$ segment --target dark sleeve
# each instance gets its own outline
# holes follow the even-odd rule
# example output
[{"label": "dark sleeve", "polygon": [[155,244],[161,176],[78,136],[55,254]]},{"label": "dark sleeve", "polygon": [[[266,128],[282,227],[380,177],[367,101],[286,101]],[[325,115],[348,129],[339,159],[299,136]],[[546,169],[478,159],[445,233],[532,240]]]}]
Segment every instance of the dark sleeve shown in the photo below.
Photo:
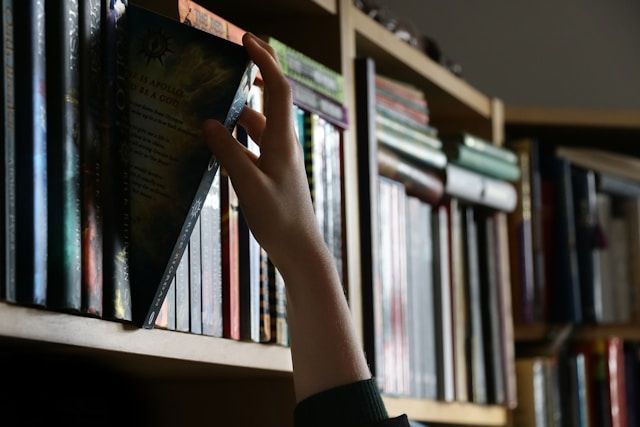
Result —
[{"label": "dark sleeve", "polygon": [[370,379],[334,388],[314,395],[298,403],[294,413],[295,427],[409,427],[407,416],[389,419],[374,379]]}]

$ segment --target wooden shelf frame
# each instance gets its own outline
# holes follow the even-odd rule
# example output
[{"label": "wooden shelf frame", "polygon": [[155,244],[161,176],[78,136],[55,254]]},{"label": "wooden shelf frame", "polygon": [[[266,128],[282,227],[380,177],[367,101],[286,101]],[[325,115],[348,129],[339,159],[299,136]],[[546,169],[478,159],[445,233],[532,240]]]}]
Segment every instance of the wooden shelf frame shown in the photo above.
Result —
[{"label": "wooden shelf frame", "polygon": [[515,326],[515,340],[519,343],[540,342],[552,339],[558,333],[568,328],[571,330],[569,337],[570,340],[593,339],[597,338],[618,337],[628,340],[640,340],[640,324],[622,324],[600,325],[582,325],[560,324],[542,324],[522,325]]},{"label": "wooden shelf frame", "polygon": [[527,126],[550,126],[596,128],[640,129],[640,110],[600,109],[570,108],[542,107],[509,105],[506,109],[506,121],[507,125]]},{"label": "wooden shelf frame", "polygon": [[292,373],[292,366],[290,349],[280,346],[245,342],[159,329],[146,330],[111,321],[20,306],[0,302],[0,337],[55,344],[60,344],[80,348],[124,354],[130,354],[214,365],[234,369],[239,368],[248,370],[267,371],[277,375]]},{"label": "wooden shelf frame", "polygon": [[443,423],[457,425],[490,426],[503,426],[507,424],[507,408],[495,405],[481,405],[463,402],[442,402],[407,398],[383,396],[383,400],[390,416],[397,416],[405,414],[411,419],[424,422],[437,423]]}]

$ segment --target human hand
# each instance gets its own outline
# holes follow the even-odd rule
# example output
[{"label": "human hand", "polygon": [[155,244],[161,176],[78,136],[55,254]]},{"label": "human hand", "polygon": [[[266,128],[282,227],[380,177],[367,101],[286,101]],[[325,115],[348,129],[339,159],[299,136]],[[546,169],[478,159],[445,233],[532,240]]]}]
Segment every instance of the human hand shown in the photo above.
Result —
[{"label": "human hand", "polygon": [[247,107],[241,113],[239,123],[260,147],[260,156],[258,157],[241,144],[217,121],[209,120],[204,123],[204,135],[206,143],[227,172],[237,194],[243,215],[258,242],[265,248],[275,265],[284,273],[307,258],[328,253],[318,228],[313,209],[300,146],[297,141],[292,118],[292,96],[290,86],[280,70],[271,47],[248,32],[243,38],[243,43],[250,57],[259,68],[263,77],[265,89],[265,115],[261,114]]}]

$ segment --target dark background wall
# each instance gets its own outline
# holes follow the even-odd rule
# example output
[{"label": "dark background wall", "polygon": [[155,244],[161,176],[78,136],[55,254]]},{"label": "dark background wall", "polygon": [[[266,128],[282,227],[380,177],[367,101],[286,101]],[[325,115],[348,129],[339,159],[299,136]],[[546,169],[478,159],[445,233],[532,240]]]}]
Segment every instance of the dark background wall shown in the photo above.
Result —
[{"label": "dark background wall", "polygon": [[413,22],[418,29],[436,39],[444,51],[462,65],[465,79],[488,94],[499,97],[512,105],[601,108],[640,108],[640,0],[565,0],[561,1],[487,0],[379,0],[401,19]]}]

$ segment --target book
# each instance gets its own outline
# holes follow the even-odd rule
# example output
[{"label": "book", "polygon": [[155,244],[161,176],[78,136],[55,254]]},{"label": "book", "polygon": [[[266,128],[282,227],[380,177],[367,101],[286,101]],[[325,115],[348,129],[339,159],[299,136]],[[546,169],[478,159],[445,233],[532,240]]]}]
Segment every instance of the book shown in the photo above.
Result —
[{"label": "book", "polygon": [[162,302],[166,301],[167,307],[167,329],[172,330],[176,330],[176,281],[174,276],[171,281],[165,298]]},{"label": "book", "polygon": [[628,244],[629,232],[626,221],[624,217],[616,216],[611,222],[610,232],[608,242],[610,246],[612,263],[611,268],[612,275],[610,285],[612,291],[615,319],[617,323],[627,324],[630,320],[630,315],[631,309],[630,305],[631,289],[629,277],[629,265],[638,261],[629,257]]},{"label": "book", "polygon": [[[628,200],[623,203],[624,214],[629,228],[628,233],[628,248],[629,260],[635,260],[640,259],[640,199],[636,199]],[[636,322],[640,321],[640,263],[634,262],[628,262],[629,269],[630,297],[631,312],[630,315],[632,321]]]},{"label": "book", "polygon": [[82,312],[100,317],[103,309],[103,228],[102,193],[101,188],[102,172],[101,151],[106,143],[104,130],[106,122],[105,93],[103,85],[104,75],[102,56],[103,43],[103,27],[102,2],[98,0],[91,0],[79,3],[80,54],[80,104],[87,107],[80,109],[81,210],[81,262]]},{"label": "book", "polygon": [[228,177],[223,175],[220,180],[221,208],[221,245],[222,277],[223,337],[239,340],[241,336],[240,317],[239,259],[238,200],[234,190]]},{"label": "book", "polygon": [[455,398],[454,351],[453,332],[453,315],[451,289],[449,235],[449,220],[446,206],[440,206],[435,209],[433,217],[434,290],[435,325],[436,331],[437,399],[452,402]]},{"label": "book", "polygon": [[267,253],[264,248],[260,248],[260,342],[266,343],[271,342],[272,336],[272,324],[270,304],[269,281],[269,261]]},{"label": "book", "polygon": [[[203,206],[200,217],[196,222],[190,238],[188,255],[189,259],[189,329],[191,333],[198,334],[203,334],[202,286],[204,273],[202,266],[202,229],[201,225],[207,209],[211,209],[207,206],[208,193]],[[221,304],[218,304],[218,318],[221,320]],[[221,321],[218,330],[218,335],[221,336]],[[219,232],[216,240],[219,248]],[[213,276],[213,268],[207,272]],[[211,252],[206,253],[212,258]],[[221,286],[217,287],[221,292]],[[220,286],[220,279],[218,283]]]},{"label": "book", "polygon": [[400,138],[385,132],[377,130],[376,134],[380,145],[384,146],[394,151],[407,159],[420,164],[420,165],[436,169],[442,169],[446,166],[447,162],[446,156],[440,151],[432,148],[422,143],[404,138]]},{"label": "book", "polygon": [[521,175],[520,168],[514,163],[507,162],[496,158],[487,153],[465,145],[459,144],[455,145],[445,143],[444,150],[449,161],[459,166],[494,178],[513,182],[519,179]]},{"label": "book", "polygon": [[600,282],[603,284],[601,293],[598,298],[601,314],[598,319],[600,323],[615,323],[617,319],[616,304],[616,287],[614,269],[615,260],[612,248],[613,242],[613,226],[612,201],[611,196],[601,193],[596,195],[596,205],[599,229],[604,243],[600,249]]},{"label": "book", "polygon": [[268,43],[274,51],[280,65],[282,72],[287,76],[340,103],[344,103],[344,81],[341,75],[318,62],[295,50],[274,38],[270,36]]},{"label": "book", "polygon": [[[229,222],[230,207],[228,199],[228,177],[217,173],[214,179],[205,199],[200,219],[200,250],[201,310],[202,334],[217,337],[223,337],[223,300],[224,294],[223,289],[225,268],[229,266],[228,250],[229,240]],[[233,295],[237,298],[237,292]]]},{"label": "book", "polygon": [[402,182],[404,184],[407,194],[417,197],[426,202],[432,204],[437,204],[441,198],[444,190],[441,178],[431,171],[426,171],[417,167],[410,163],[405,161],[392,151],[380,146],[378,150],[378,168],[380,175]]},{"label": "book", "polygon": [[14,4],[13,0],[2,0],[2,53],[1,57],[3,78],[2,85],[3,103],[2,108],[3,130],[3,179],[2,194],[3,198],[2,217],[4,221],[2,225],[3,235],[2,259],[3,273],[0,297],[11,302],[16,302],[16,153],[15,81],[14,38],[14,23],[13,18]]},{"label": "book", "polygon": [[578,258],[579,276],[581,291],[583,314],[586,321],[591,322],[601,321],[603,313],[602,309],[602,296],[605,286],[610,286],[610,283],[603,282],[600,271],[601,265],[598,237],[598,223],[596,203],[596,180],[594,172],[573,166],[572,171],[572,182],[575,200],[574,204],[576,224],[576,246]]},{"label": "book", "polygon": [[453,197],[457,197],[466,201],[504,211],[509,212],[513,211],[516,207],[517,199],[515,189],[508,183],[490,178],[468,170],[464,169],[452,164],[447,164],[445,171],[445,193]]},{"label": "book", "polygon": [[466,276],[464,280],[467,289],[465,289],[468,321],[467,340],[468,355],[470,362],[470,380],[471,401],[482,404],[487,403],[487,384],[485,368],[485,341],[488,337],[485,334],[482,317],[482,304],[480,284],[480,275],[477,221],[476,214],[473,207],[466,206],[462,209],[463,221],[465,270]]},{"label": "book", "polygon": [[620,427],[627,426],[627,406],[626,397],[624,352],[623,343],[620,338],[609,338],[607,341],[607,361],[609,388],[611,407],[610,405],[611,427]]},{"label": "book", "polygon": [[377,91],[382,90],[389,94],[393,94],[393,96],[406,102],[410,105],[414,105],[416,109],[428,111],[428,108],[424,93],[420,90],[405,83],[391,78],[380,75],[375,75],[375,87]]},{"label": "book", "polygon": [[181,258],[175,273],[176,313],[176,330],[183,332],[189,332],[190,326],[190,320],[189,316],[190,308],[189,283],[189,254],[190,250],[187,243],[187,247]]},{"label": "book", "polygon": [[394,134],[399,137],[406,137],[423,143],[435,149],[442,149],[442,142],[437,138],[435,134],[426,131],[419,131],[411,128],[386,117],[386,116],[379,114],[376,117],[376,126],[380,129],[392,134]]},{"label": "book", "polygon": [[15,162],[16,180],[16,188],[24,189],[16,192],[16,235],[21,237],[16,239],[16,275],[20,280],[16,287],[16,300],[23,304],[46,305],[48,278],[47,272],[48,260],[47,242],[48,230],[47,179],[47,114],[45,24],[46,17],[44,0],[14,1],[14,21],[21,24],[14,27],[14,46],[19,46],[23,54],[15,55],[15,75],[23,78],[15,78],[15,124],[16,158]]},{"label": "book", "polygon": [[[129,154],[131,184],[130,197],[130,269],[132,284],[132,311],[134,323],[150,328],[174,275],[219,164],[210,154],[200,135],[200,126],[204,119],[215,118],[232,130],[244,104],[256,73],[242,48],[227,41],[136,7],[130,5],[126,13],[129,81]],[[208,77],[203,82],[202,75],[204,71]],[[161,217],[156,212],[165,212]]]},{"label": "book", "polygon": [[128,2],[120,0],[103,2],[104,28],[103,68],[105,85],[107,117],[105,129],[106,142],[101,153],[102,173],[103,217],[103,317],[123,321],[130,321],[132,317],[131,287],[129,265],[130,242],[129,229],[130,221],[128,156],[120,154],[126,152],[127,126],[123,122],[128,117],[126,109],[127,103],[119,102],[117,94],[126,94],[126,80],[118,78],[118,73],[123,74],[125,70],[120,70],[126,62],[126,52],[122,48],[125,38],[125,27],[122,21]]},{"label": "book", "polygon": [[597,176],[597,187],[599,192],[601,192],[624,197],[632,198],[636,198],[640,197],[640,182],[617,177],[613,175],[604,173],[599,173]]},{"label": "book", "polygon": [[284,280],[281,274],[275,267],[270,260],[268,264],[269,278],[270,317],[272,318],[271,342],[283,346],[289,346],[289,336],[287,316],[287,307],[286,292]]},{"label": "book", "polygon": [[80,125],[79,110],[80,74],[79,51],[79,13],[78,2],[74,0],[45,3],[46,25],[47,128],[47,138],[51,143],[47,146],[48,193],[48,267],[49,285],[47,291],[47,306],[79,312],[81,306],[81,223],[80,180]]},{"label": "book", "polygon": [[448,145],[463,145],[477,152],[485,154],[491,158],[515,165],[517,162],[517,155],[509,149],[498,146],[469,133],[462,132],[443,136],[443,141]]},{"label": "book", "polygon": [[521,359],[516,362],[516,370],[518,385],[518,407],[514,412],[514,423],[519,426],[545,427],[548,426],[545,408],[544,373],[544,368],[543,361],[539,359],[534,358],[532,359]]},{"label": "book", "polygon": [[598,172],[633,181],[640,181],[640,160],[634,157],[602,150],[587,148],[563,147],[558,147],[556,151],[557,156],[566,160],[575,165]]},{"label": "book", "polygon": [[380,105],[393,110],[420,124],[427,125],[429,124],[429,117],[427,111],[422,111],[415,109],[412,106],[408,106],[400,100],[388,96],[388,94],[377,89],[376,92],[376,102]]},{"label": "book", "polygon": [[288,81],[292,90],[293,100],[294,104],[308,111],[318,115],[329,122],[345,130],[348,126],[348,116],[346,107],[330,98],[323,95],[289,77]]}]

